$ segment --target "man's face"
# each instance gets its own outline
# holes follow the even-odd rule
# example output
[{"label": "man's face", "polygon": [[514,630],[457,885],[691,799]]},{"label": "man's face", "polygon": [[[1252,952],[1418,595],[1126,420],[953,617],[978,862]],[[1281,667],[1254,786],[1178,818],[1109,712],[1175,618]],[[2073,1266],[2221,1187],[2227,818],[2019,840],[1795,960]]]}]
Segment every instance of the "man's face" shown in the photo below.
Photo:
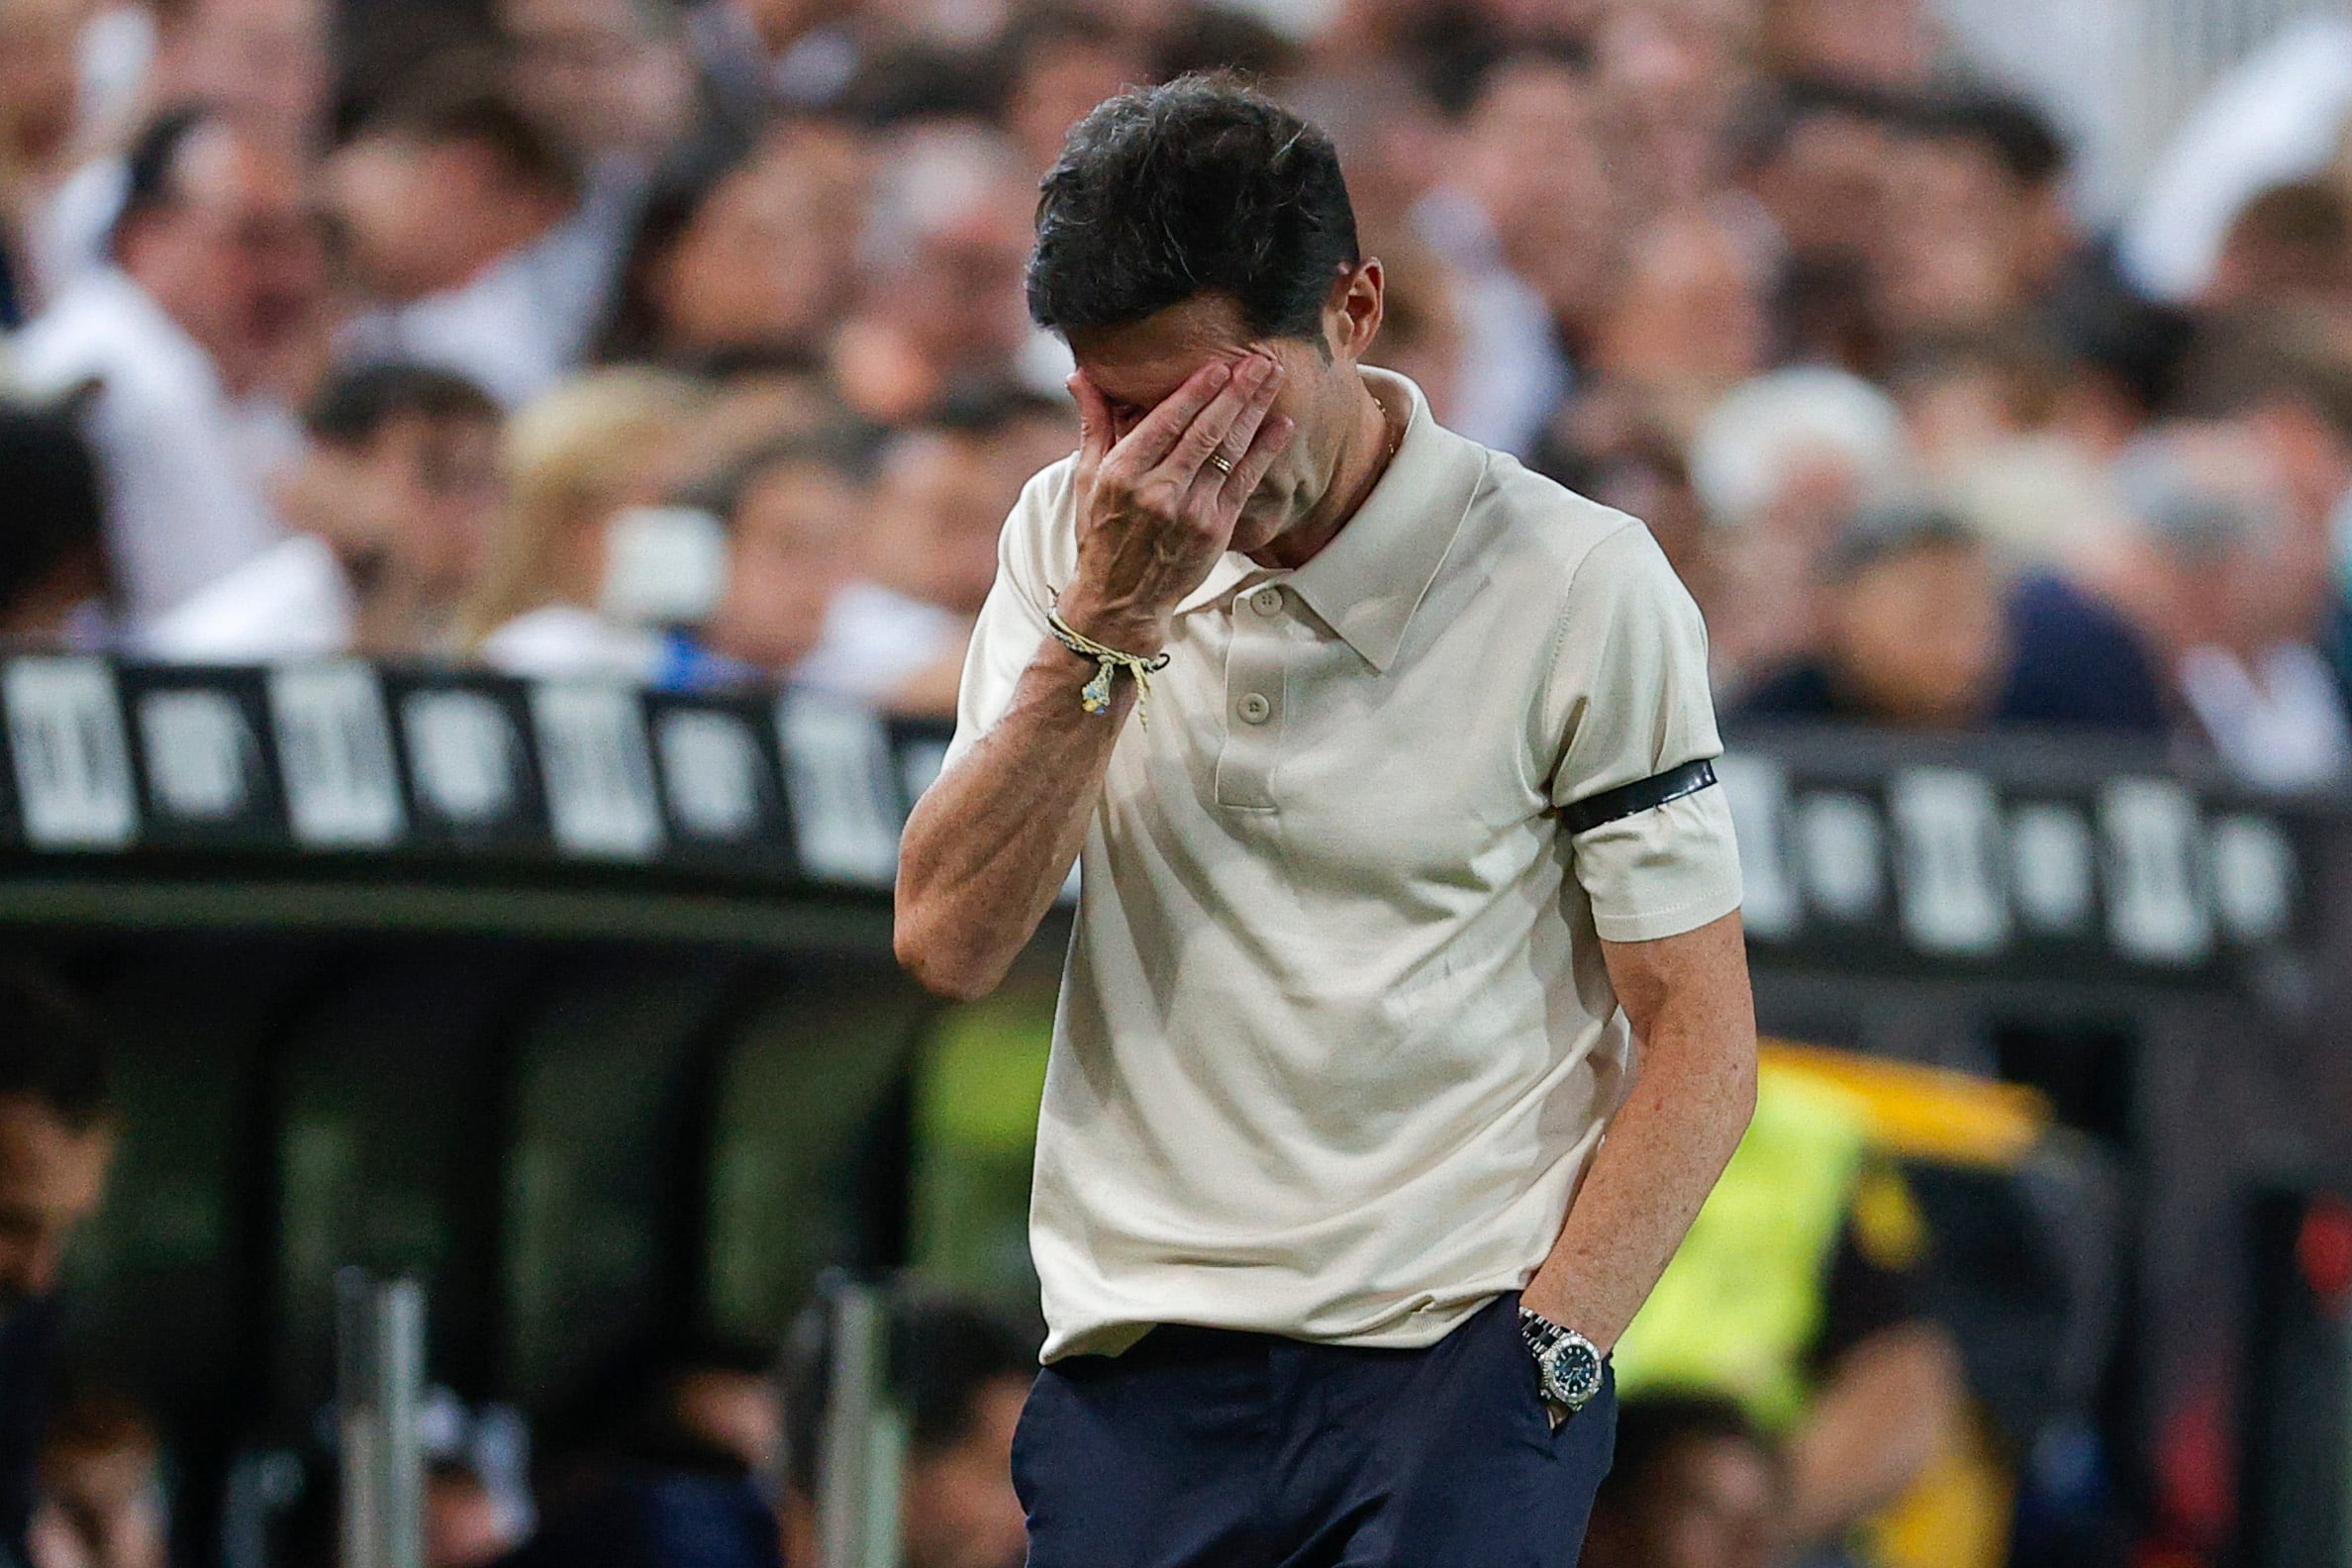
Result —
[{"label": "man's face", "polygon": [[1019,483],[995,459],[990,443],[962,435],[929,434],[911,437],[894,451],[884,471],[878,505],[886,512],[891,535],[924,563],[931,602],[967,614],[977,614],[995,579],[998,535],[1019,493]]},{"label": "man's face", "polygon": [[1899,143],[1890,161],[1885,228],[1875,245],[1877,295],[1889,328],[1899,336],[1957,335],[1985,329],[2011,317],[2025,302],[2033,259],[2032,203],[1989,150],[1965,138],[1917,138]]},{"label": "man's face", "polygon": [[692,108],[691,70],[674,40],[657,36],[647,25],[647,11],[635,0],[501,0],[496,15],[515,51],[509,78],[523,105],[578,155],[591,158],[611,152],[655,156],[682,128]]},{"label": "man's face", "polygon": [[390,418],[369,440],[354,446],[314,442],[284,499],[297,524],[331,540],[350,563],[377,562],[396,569],[426,604],[453,601],[481,568],[485,539],[504,494],[499,465],[499,427],[492,419],[433,418],[415,411]]},{"label": "man's face", "polygon": [[766,1380],[735,1369],[713,1368],[687,1373],[676,1390],[675,1409],[680,1426],[739,1459],[755,1475],[771,1474],[781,1462],[784,1440],[782,1408],[774,1386]]},{"label": "man's face", "polygon": [[99,1208],[114,1148],[114,1132],[105,1123],[78,1131],[30,1095],[0,1096],[0,1318],[55,1290],[68,1241]]},{"label": "man's face", "polygon": [[1027,1556],[1026,1517],[1011,1480],[1011,1458],[1014,1433],[1029,1391],[1027,1379],[1003,1378],[984,1388],[976,1399],[973,1429],[964,1442],[941,1452],[917,1456],[910,1465],[902,1509],[902,1537],[907,1568],[1019,1568]]},{"label": "man's face", "polygon": [[[1242,553],[1257,553],[1308,514],[1330,489],[1341,452],[1358,416],[1356,360],[1343,351],[1347,323],[1337,304],[1337,283],[1318,339],[1260,337],[1250,333],[1238,303],[1220,295],[1199,295],[1132,325],[1071,335],[1070,343],[1078,368],[1110,407],[1114,441],[1122,439],[1197,370],[1214,361],[1235,362],[1253,352],[1271,355],[1285,367],[1283,383],[1266,413],[1265,426],[1282,416],[1294,421],[1296,434],[1244,506],[1229,548]],[[1376,279],[1371,309],[1379,309]]]},{"label": "man's face", "polygon": [[1983,719],[2006,661],[1998,578],[1984,550],[1974,545],[1937,543],[1907,549],[1865,567],[1832,594],[1831,621],[1839,678],[1884,722],[1926,728],[1964,727]]},{"label": "man's face", "polygon": [[833,468],[811,461],[786,461],[770,467],[748,485],[732,521],[727,591],[703,629],[713,650],[774,672],[788,671],[811,651],[819,640],[833,596],[846,578],[851,564],[847,541],[863,513],[865,498],[856,486]]},{"label": "man's face", "polygon": [[217,124],[197,133],[180,151],[174,201],[137,224],[124,241],[124,266],[210,355],[234,389],[243,392],[265,372],[269,362],[315,326],[324,299],[324,262],[318,219],[303,166],[286,151]]}]

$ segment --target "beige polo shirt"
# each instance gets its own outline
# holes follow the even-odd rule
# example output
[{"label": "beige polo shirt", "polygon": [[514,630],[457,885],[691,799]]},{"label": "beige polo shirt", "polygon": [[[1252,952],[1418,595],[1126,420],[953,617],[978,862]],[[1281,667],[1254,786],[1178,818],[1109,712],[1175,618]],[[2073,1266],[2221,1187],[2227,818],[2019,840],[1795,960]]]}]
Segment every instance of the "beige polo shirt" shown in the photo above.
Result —
[{"label": "beige polo shirt", "polygon": [[[1367,370],[1384,401],[1413,406],[1401,449],[1357,516],[1304,568],[1277,571],[1228,553],[1181,607],[1144,725],[1126,723],[1081,857],[1082,888],[1041,1109],[1030,1233],[1049,1331],[1044,1357],[1123,1349],[1154,1323],[1195,1323],[1362,1345],[1424,1346],[1532,1274],[1555,1241],[1583,1167],[1621,1098],[1632,1048],[1595,938],[1643,941],[1696,929],[1737,907],[1740,881],[1723,792],[1709,787],[1570,836],[1555,810],[1717,754],[1702,619],[1645,529],[1437,426],[1410,381]],[[1050,596],[1075,570],[1072,463],[1032,479],[1004,530],[999,576],[972,642],[950,763],[999,720],[1044,637]],[[1070,660],[1071,702],[1089,671]]]}]

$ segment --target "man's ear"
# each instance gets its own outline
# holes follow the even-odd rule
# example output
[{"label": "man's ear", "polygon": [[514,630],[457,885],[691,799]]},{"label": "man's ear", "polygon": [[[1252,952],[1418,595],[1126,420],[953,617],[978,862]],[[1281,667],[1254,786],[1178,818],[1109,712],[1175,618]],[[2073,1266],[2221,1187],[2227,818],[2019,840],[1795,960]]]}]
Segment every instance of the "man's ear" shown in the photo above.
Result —
[{"label": "man's ear", "polygon": [[1343,274],[1334,286],[1330,308],[1325,311],[1325,340],[1329,356],[1359,362],[1376,338],[1385,316],[1385,279],[1381,261],[1370,256]]}]

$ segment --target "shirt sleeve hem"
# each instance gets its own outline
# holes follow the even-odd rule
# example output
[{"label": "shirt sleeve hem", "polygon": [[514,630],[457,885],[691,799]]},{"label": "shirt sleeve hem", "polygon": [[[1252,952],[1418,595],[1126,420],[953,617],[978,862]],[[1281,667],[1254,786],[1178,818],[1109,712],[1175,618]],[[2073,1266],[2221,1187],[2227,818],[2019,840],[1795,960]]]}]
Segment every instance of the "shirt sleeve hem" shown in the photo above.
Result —
[{"label": "shirt sleeve hem", "polygon": [[1735,874],[1723,886],[1716,887],[1705,895],[1665,909],[1628,914],[1606,914],[1594,911],[1595,931],[1602,939],[1617,942],[1635,942],[1661,939],[1697,930],[1738,910],[1742,903],[1742,888]]}]

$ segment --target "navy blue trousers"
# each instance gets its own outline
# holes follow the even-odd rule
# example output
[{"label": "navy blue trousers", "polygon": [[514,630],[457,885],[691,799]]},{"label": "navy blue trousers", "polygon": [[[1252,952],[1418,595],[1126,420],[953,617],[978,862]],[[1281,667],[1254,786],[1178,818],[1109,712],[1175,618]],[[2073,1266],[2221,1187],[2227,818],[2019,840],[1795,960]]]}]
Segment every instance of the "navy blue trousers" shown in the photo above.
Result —
[{"label": "navy blue trousers", "polygon": [[1615,1427],[1614,1386],[1556,1432],[1541,1400],[1534,1367],[1517,1327],[1517,1296],[1504,1296],[1426,1350],[1387,1350],[1312,1344],[1273,1336],[1182,1327],[1159,1327],[1123,1357],[1068,1357],[1041,1370],[1022,1416],[1013,1450],[1014,1480],[1029,1523],[1029,1568],[1575,1568],[1597,1486],[1610,1467]]}]

